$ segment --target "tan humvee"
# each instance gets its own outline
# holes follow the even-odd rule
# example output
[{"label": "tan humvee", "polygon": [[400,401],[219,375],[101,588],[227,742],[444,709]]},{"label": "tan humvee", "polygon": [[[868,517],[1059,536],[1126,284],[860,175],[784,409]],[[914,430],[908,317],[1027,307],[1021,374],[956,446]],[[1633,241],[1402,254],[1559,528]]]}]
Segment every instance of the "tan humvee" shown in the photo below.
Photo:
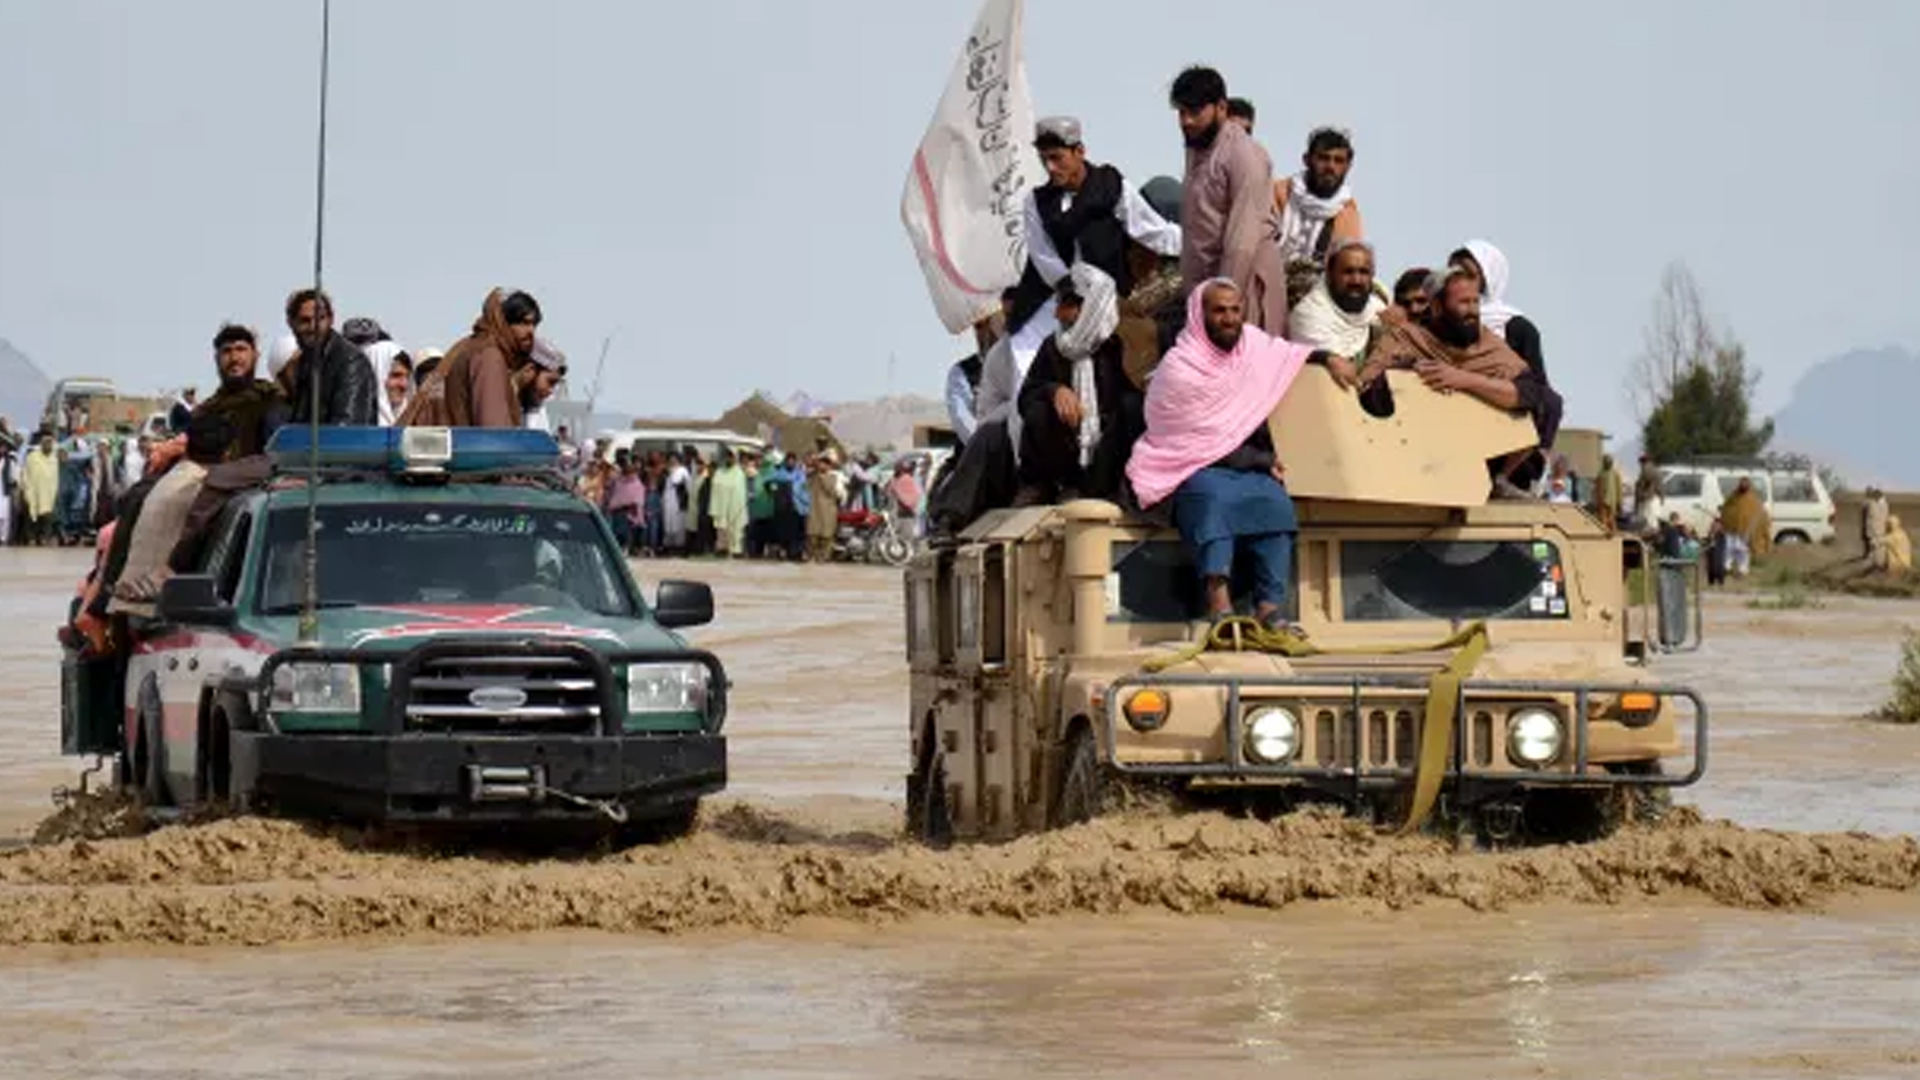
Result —
[{"label": "tan humvee", "polygon": [[[1147,779],[1197,797],[1233,798],[1280,809],[1303,799],[1337,800],[1384,823],[1424,824],[1433,817],[1491,840],[1550,830],[1569,807],[1585,822],[1611,825],[1623,791],[1652,795],[1699,779],[1706,762],[1706,706],[1693,690],[1659,683],[1646,668],[1659,652],[1691,645],[1686,572],[1656,565],[1639,541],[1609,534],[1581,508],[1537,502],[1484,502],[1486,458],[1531,433],[1504,427],[1510,418],[1462,397],[1444,399],[1394,375],[1395,416],[1368,418],[1311,368],[1275,417],[1275,435],[1300,515],[1293,614],[1311,644],[1240,640],[1205,649],[1200,588],[1177,533],[1096,501],[991,512],[949,546],[922,552],[905,572],[912,766],[908,782],[908,831],[929,840],[1004,838],[1090,818],[1120,784]],[[1465,422],[1493,431],[1457,469],[1448,442],[1421,428]],[[1643,572],[1652,586],[1630,590],[1629,578]],[[1428,732],[1429,701],[1445,723]]]}]

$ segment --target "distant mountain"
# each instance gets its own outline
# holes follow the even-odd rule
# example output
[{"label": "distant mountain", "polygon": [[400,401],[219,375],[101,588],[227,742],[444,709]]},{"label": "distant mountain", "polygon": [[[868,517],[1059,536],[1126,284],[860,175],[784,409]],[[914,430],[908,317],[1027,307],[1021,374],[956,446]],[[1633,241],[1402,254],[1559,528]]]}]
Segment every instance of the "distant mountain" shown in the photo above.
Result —
[{"label": "distant mountain", "polygon": [[16,429],[30,432],[38,425],[53,383],[29,357],[4,339],[0,339],[0,415],[8,418]]},{"label": "distant mountain", "polygon": [[1774,449],[1804,453],[1836,470],[1854,489],[1873,482],[1891,490],[1920,491],[1920,455],[1905,437],[1915,429],[1916,406],[1920,406],[1920,355],[1893,346],[1874,350],[1855,350],[1816,365],[1796,383],[1788,404],[1775,415]]}]

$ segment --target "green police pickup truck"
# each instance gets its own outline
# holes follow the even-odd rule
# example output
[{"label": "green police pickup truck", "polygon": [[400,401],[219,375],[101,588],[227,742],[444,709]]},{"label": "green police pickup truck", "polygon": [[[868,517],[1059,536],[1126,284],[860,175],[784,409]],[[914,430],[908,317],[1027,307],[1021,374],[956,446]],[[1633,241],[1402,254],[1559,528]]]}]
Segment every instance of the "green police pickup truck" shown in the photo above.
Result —
[{"label": "green police pickup truck", "polygon": [[[162,585],[153,621],[135,627],[130,645],[113,658],[66,657],[63,682],[63,749],[118,758],[120,781],[154,807],[226,802],[238,808],[366,821],[619,824],[661,837],[691,828],[700,799],[725,787],[727,675],[716,656],[690,647],[674,630],[711,621],[713,600],[706,585],[665,580],[647,605],[605,520],[563,482],[552,437],[536,431],[324,428],[315,449],[306,430],[287,428],[274,439],[275,479],[224,507],[196,573],[173,576]],[[317,640],[301,641],[310,473],[316,458]]]}]

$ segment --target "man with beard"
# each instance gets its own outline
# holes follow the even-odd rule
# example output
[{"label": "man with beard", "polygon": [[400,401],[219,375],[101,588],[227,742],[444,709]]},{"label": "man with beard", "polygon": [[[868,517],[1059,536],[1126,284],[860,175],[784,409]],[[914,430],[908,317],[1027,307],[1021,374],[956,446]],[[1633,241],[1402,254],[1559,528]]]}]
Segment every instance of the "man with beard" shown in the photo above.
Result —
[{"label": "man with beard", "polygon": [[[531,376],[520,391],[525,426],[530,429],[545,431],[551,430],[546,404],[554,395],[568,373],[565,355],[544,339],[536,339],[530,353]],[[570,433],[563,424],[559,435],[566,440],[561,443],[563,455],[569,447]]]},{"label": "man with beard", "polygon": [[495,287],[488,295],[470,334],[449,349],[441,363],[418,386],[413,399],[396,422],[402,426],[521,428],[526,423],[521,391],[532,381],[531,354],[544,313],[531,294]]},{"label": "man with beard", "polygon": [[1429,279],[1428,294],[1433,305],[1426,321],[1389,326],[1377,337],[1360,374],[1360,385],[1369,387],[1389,369],[1413,369],[1430,389],[1443,393],[1465,392],[1496,408],[1529,415],[1538,437],[1538,445],[1507,456],[1491,466],[1497,496],[1518,498],[1545,473],[1546,463],[1541,447],[1551,447],[1561,419],[1563,401],[1539,372],[1481,324],[1479,280],[1469,271],[1455,265]]},{"label": "man with beard", "polygon": [[1333,243],[1342,240],[1356,240],[1365,236],[1359,209],[1346,182],[1354,156],[1348,133],[1324,126],[1310,133],[1300,173],[1274,183],[1274,204],[1277,220],[1277,240],[1288,275],[1289,303],[1298,303],[1316,280]]},{"label": "man with beard", "polygon": [[315,377],[318,385],[318,423],[325,426],[377,426],[379,392],[371,365],[356,347],[334,330],[331,298],[310,288],[293,292],[286,303],[286,319],[300,349],[280,371],[279,380],[291,403],[290,423],[313,423]]},{"label": "man with beard", "polygon": [[1501,338],[1519,355],[1544,376],[1544,358],[1539,328],[1526,316],[1506,302],[1505,295],[1510,277],[1509,263],[1502,251],[1486,240],[1471,240],[1450,255],[1448,264],[1464,268],[1478,280],[1480,288],[1480,314],[1482,325]]},{"label": "man with beard", "polygon": [[1178,257],[1182,249],[1181,229],[1162,218],[1113,166],[1088,162],[1079,121],[1071,117],[1048,117],[1037,122],[1034,146],[1047,172],[1049,182],[1030,192],[1025,202],[1024,227],[1028,258],[1006,325],[1013,349],[1023,371],[1058,325],[1054,312],[1054,290],[1077,261],[1100,268],[1115,284],[1118,296],[1125,300],[1135,284],[1129,253],[1133,242],[1164,258]]},{"label": "man with beard", "polygon": [[1371,245],[1362,240],[1339,240],[1328,253],[1326,273],[1290,312],[1287,338],[1295,342],[1351,356],[1362,353],[1387,304],[1374,288],[1375,257]]},{"label": "man with beard", "polygon": [[1057,290],[1056,308],[1061,328],[1043,344],[1021,387],[1017,402],[1023,420],[1018,469],[1021,484],[1014,505],[1025,506],[1086,497],[1111,498],[1118,492],[1119,470],[1130,446],[1123,395],[1130,391],[1122,366],[1122,345],[1114,334],[1120,320],[1114,283],[1096,268],[1080,262]]},{"label": "man with beard", "polygon": [[1382,315],[1383,321],[1392,323],[1407,321],[1421,322],[1426,319],[1431,305],[1425,287],[1433,272],[1427,267],[1415,267],[1403,271],[1395,281],[1393,288],[1393,303]]},{"label": "man with beard", "polygon": [[233,438],[222,455],[222,460],[230,461],[263,453],[274,432],[288,419],[288,404],[279,385],[272,381],[256,378],[258,352],[255,334],[247,327],[229,324],[221,327],[213,340],[219,384],[218,391],[194,411],[194,415],[215,414],[225,417]]},{"label": "man with beard", "polygon": [[1200,283],[1188,296],[1188,320],[1176,344],[1161,363],[1147,389],[1144,433],[1134,445],[1125,471],[1139,506],[1150,509],[1170,502],[1173,520],[1202,580],[1208,617],[1217,620],[1233,613],[1229,578],[1238,546],[1255,567],[1254,615],[1270,628],[1298,631],[1287,619],[1292,557],[1297,520],[1272,439],[1270,418],[1305,364],[1338,358],[1270,335],[1246,323],[1241,290],[1230,280],[1221,278]]},{"label": "man with beard", "polygon": [[1181,271],[1184,287],[1190,291],[1199,282],[1222,277],[1233,280],[1242,294],[1248,321],[1273,336],[1285,330],[1287,302],[1284,267],[1275,239],[1272,166],[1268,155],[1239,124],[1228,122],[1227,87],[1220,73],[1209,68],[1194,67],[1181,72],[1172,85],[1169,101],[1176,111],[1187,150],[1180,219],[1183,236]]}]

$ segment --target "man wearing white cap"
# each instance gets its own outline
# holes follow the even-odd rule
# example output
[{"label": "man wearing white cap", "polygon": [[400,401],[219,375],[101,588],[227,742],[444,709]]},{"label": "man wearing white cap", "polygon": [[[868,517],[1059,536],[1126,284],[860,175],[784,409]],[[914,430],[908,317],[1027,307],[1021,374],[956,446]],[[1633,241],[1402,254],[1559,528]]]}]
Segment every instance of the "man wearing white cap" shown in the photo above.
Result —
[{"label": "man wearing white cap", "polygon": [[1136,242],[1160,257],[1178,258],[1183,241],[1180,226],[1169,223],[1130,187],[1116,167],[1088,163],[1078,119],[1057,115],[1037,122],[1034,145],[1048,174],[1048,183],[1028,193],[1023,222],[1029,263],[1017,288],[1008,322],[1015,362],[1022,376],[1046,338],[1060,328],[1054,314],[1054,290],[1078,260],[1098,268],[1115,282],[1120,299],[1127,297],[1134,283],[1128,257],[1129,242]]},{"label": "man wearing white cap", "polygon": [[547,340],[537,338],[530,353],[530,364],[533,370],[531,379],[522,391],[522,401],[525,428],[550,432],[551,424],[545,408],[546,403],[556,392],[567,371],[565,356]]}]

